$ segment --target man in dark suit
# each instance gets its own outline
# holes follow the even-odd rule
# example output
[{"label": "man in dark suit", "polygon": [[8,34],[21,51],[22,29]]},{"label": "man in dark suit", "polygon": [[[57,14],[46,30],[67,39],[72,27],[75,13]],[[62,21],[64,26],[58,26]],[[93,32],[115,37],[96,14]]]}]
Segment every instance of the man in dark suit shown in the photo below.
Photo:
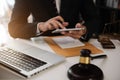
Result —
[{"label": "man in dark suit", "polygon": [[[99,27],[99,15],[97,9],[94,4],[93,1],[94,0],[61,0],[60,8],[60,12],[58,14],[55,7],[51,1],[52,0],[15,0],[15,4],[13,10],[13,11],[10,22],[9,23],[9,32],[12,37],[17,38],[17,37],[22,38],[28,38],[36,36],[38,34],[36,34],[37,32],[41,34],[39,35],[45,35],[49,36],[53,35],[57,35],[59,34],[54,34],[50,32],[53,30],[59,28],[67,28],[82,27],[86,27],[87,29],[87,33],[86,30],[76,31],[62,32],[61,34],[73,37],[74,38],[80,38],[87,34],[87,41],[92,35],[92,34],[97,32],[97,27]],[[31,14],[33,18],[33,22],[29,23],[28,22],[28,16]],[[83,20],[85,21],[84,25],[82,25],[81,26],[80,21]]]}]

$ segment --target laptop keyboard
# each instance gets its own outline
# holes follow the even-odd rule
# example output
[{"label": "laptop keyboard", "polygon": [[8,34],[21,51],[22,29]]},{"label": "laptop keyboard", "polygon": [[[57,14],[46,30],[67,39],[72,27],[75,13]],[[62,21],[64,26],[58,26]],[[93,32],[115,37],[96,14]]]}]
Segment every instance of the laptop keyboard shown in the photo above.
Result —
[{"label": "laptop keyboard", "polygon": [[5,47],[7,48],[4,48],[0,49],[0,63],[8,67],[8,65],[11,66],[15,66],[23,70],[27,71],[27,72],[37,68],[46,64],[48,64],[46,62],[36,59],[32,57],[21,52],[18,52],[18,51]]}]

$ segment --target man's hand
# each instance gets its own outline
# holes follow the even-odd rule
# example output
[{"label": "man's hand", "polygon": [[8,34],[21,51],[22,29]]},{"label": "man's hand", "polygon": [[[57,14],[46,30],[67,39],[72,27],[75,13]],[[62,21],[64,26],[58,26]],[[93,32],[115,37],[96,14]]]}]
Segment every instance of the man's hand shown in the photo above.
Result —
[{"label": "man's hand", "polygon": [[64,28],[69,25],[68,24],[68,23],[63,21],[65,20],[60,16],[55,16],[57,17],[54,17],[45,22],[38,23],[38,27],[40,31],[44,32],[50,30],[61,28],[63,29]]},{"label": "man's hand", "polygon": [[62,32],[60,33],[66,36],[70,36],[76,39],[78,39],[83,35],[86,33],[86,29],[86,26],[82,25],[81,23],[77,23],[75,27],[78,28],[85,28],[85,29],[81,30],[72,31],[66,32]]}]

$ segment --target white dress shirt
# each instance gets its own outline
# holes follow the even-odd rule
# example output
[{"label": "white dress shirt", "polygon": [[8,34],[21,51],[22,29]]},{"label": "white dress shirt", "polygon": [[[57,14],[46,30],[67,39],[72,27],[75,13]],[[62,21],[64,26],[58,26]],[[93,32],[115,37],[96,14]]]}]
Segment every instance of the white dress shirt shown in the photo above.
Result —
[{"label": "white dress shirt", "polygon": [[60,12],[60,6],[61,0],[55,0],[56,2],[56,7],[59,14]]}]

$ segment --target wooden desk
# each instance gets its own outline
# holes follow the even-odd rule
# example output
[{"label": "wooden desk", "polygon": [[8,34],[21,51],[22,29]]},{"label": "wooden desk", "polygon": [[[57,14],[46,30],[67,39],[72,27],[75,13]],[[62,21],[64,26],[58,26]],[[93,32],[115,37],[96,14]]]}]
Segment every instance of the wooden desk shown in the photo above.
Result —
[{"label": "wooden desk", "polygon": [[[13,74],[13,72],[8,71],[2,68],[0,68],[0,80],[68,80],[67,75],[67,71],[69,68],[70,67],[74,64],[78,63],[79,61],[79,56],[75,56],[77,57],[70,57],[66,58],[66,61],[60,64],[54,66],[34,76],[29,79],[25,79],[20,77],[15,74]],[[116,47],[116,49],[103,49],[99,42],[95,39],[91,39],[90,42],[90,43],[99,48],[102,49],[107,56],[107,58],[105,59],[100,59],[92,60],[91,63],[96,65],[102,69],[104,74],[104,80],[120,80],[120,69],[119,71],[120,65],[120,46],[119,48],[120,44],[120,41],[116,40],[112,40]],[[22,40],[24,41],[30,43],[28,44],[33,44],[33,45],[46,50],[53,52],[53,50],[51,50],[51,49],[45,41],[43,41],[43,38],[35,38],[37,39],[33,39],[33,41]]]}]

